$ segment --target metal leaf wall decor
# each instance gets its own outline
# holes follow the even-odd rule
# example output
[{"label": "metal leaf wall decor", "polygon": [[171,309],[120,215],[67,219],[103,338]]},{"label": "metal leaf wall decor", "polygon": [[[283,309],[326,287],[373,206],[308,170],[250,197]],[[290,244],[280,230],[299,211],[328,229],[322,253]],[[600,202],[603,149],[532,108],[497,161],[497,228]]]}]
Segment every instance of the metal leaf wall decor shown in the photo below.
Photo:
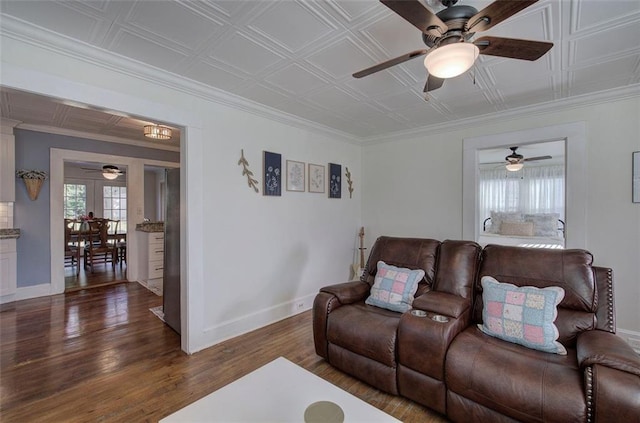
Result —
[{"label": "metal leaf wall decor", "polygon": [[238,165],[242,165],[243,169],[242,175],[247,177],[248,187],[253,188],[256,193],[259,193],[258,182],[253,176],[253,172],[249,171],[249,164],[244,155],[243,149],[241,149],[241,156],[238,162]]},{"label": "metal leaf wall decor", "polygon": [[352,194],[354,190],[353,186],[353,182],[351,178],[351,174],[348,168],[349,167],[345,167],[346,171],[345,174],[347,179],[349,195],[350,195],[350,198],[352,198]]}]

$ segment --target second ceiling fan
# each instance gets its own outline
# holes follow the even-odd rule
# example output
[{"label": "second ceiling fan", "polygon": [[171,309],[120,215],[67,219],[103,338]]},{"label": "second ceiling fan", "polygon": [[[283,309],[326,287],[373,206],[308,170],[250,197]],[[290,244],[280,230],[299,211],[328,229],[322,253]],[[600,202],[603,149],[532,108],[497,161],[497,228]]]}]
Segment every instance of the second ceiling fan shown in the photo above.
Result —
[{"label": "second ceiling fan", "polygon": [[505,162],[500,162],[484,163],[489,164],[504,165],[507,170],[513,172],[518,171],[523,168],[525,162],[528,162],[552,159],[552,156],[548,155],[531,157],[526,158],[522,155],[517,152],[518,146],[509,147],[511,154],[505,157]]},{"label": "second ceiling fan", "polygon": [[357,79],[402,63],[409,60],[426,55],[425,66],[429,74],[423,92],[435,90],[443,85],[444,79],[457,76],[468,70],[480,54],[534,61],[541,57],[552,47],[553,43],[548,42],[489,36],[485,36],[471,41],[475,33],[487,30],[513,15],[537,2],[539,0],[497,0],[490,4],[479,12],[473,6],[457,5],[458,0],[439,0],[446,8],[434,14],[418,0],[379,0],[386,6],[420,30],[427,49],[416,50],[352,74]]}]

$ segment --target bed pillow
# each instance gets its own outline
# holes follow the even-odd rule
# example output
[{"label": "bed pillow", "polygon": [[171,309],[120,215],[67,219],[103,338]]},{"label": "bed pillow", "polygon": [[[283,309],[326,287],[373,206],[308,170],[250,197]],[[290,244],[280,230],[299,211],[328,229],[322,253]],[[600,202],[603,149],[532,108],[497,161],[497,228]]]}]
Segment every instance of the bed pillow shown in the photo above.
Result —
[{"label": "bed pillow", "polygon": [[377,266],[377,272],[372,286],[370,292],[370,296],[366,299],[365,303],[371,305],[403,313],[411,309],[418,283],[424,278],[425,274],[424,269],[414,270],[404,268],[400,268],[387,264],[382,261],[378,261]]},{"label": "bed pillow", "polygon": [[534,226],[534,236],[549,237],[558,237],[558,225],[559,213],[537,213],[533,214],[523,214],[523,221],[532,222]]},{"label": "bed pillow", "polygon": [[518,222],[502,221],[499,232],[500,235],[521,236],[534,236],[534,222]]},{"label": "bed pillow", "polygon": [[486,334],[503,340],[519,344],[532,349],[563,355],[567,354],[565,347],[557,341],[559,334],[558,330],[554,323],[557,316],[557,307],[563,298],[565,293],[561,287],[547,287],[542,289],[530,286],[519,287],[508,283],[501,283],[489,276],[484,276],[481,280],[483,291],[483,308],[482,313],[483,323],[478,325],[479,329]]},{"label": "bed pillow", "polygon": [[515,222],[522,221],[522,217],[521,213],[517,212],[501,212],[491,211],[491,225],[487,232],[495,234],[499,234],[501,225],[503,221]]}]

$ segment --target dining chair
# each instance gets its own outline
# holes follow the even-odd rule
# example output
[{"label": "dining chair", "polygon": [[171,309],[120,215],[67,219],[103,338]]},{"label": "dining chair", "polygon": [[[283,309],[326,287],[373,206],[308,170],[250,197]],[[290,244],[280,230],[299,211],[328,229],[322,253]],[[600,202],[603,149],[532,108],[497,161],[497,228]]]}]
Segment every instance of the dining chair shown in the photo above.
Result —
[{"label": "dining chair", "polygon": [[76,230],[75,229],[77,222],[73,219],[64,219],[65,242],[64,244],[65,266],[75,266],[76,270],[76,275],[78,275],[80,270],[80,245]]},{"label": "dining chair", "polygon": [[115,243],[110,243],[108,234],[109,224],[108,219],[89,221],[89,231],[86,235],[87,241],[85,247],[85,267],[91,267],[92,274],[95,270],[95,264],[100,263],[107,264],[110,260],[113,268],[115,268],[116,256],[116,247]]}]

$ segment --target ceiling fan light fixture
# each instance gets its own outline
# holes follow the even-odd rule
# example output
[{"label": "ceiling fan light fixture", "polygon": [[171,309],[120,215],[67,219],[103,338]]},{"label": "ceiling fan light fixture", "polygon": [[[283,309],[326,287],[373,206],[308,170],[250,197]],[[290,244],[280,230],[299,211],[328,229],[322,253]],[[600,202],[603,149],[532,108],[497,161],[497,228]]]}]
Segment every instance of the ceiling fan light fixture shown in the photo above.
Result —
[{"label": "ceiling fan light fixture", "polygon": [[172,133],[171,128],[159,125],[154,124],[152,125],[144,125],[144,136],[154,139],[167,140],[171,138]]},{"label": "ceiling fan light fixture", "polygon": [[120,174],[118,167],[111,165],[104,165],[102,168],[102,176],[106,179],[110,180],[114,180],[117,179]]},{"label": "ceiling fan light fixture", "polygon": [[107,172],[109,171],[104,171],[103,170],[102,175],[105,179],[112,180],[114,180],[118,178],[119,175],[117,173]]},{"label": "ceiling fan light fixture", "polygon": [[428,53],[424,61],[424,64],[429,74],[439,78],[452,78],[462,74],[472,67],[479,54],[479,49],[475,44],[467,42],[458,42],[456,43],[448,44],[434,49]]},{"label": "ceiling fan light fixture", "polygon": [[523,168],[523,164],[521,163],[510,163],[505,166],[508,171],[515,172],[520,170]]}]

